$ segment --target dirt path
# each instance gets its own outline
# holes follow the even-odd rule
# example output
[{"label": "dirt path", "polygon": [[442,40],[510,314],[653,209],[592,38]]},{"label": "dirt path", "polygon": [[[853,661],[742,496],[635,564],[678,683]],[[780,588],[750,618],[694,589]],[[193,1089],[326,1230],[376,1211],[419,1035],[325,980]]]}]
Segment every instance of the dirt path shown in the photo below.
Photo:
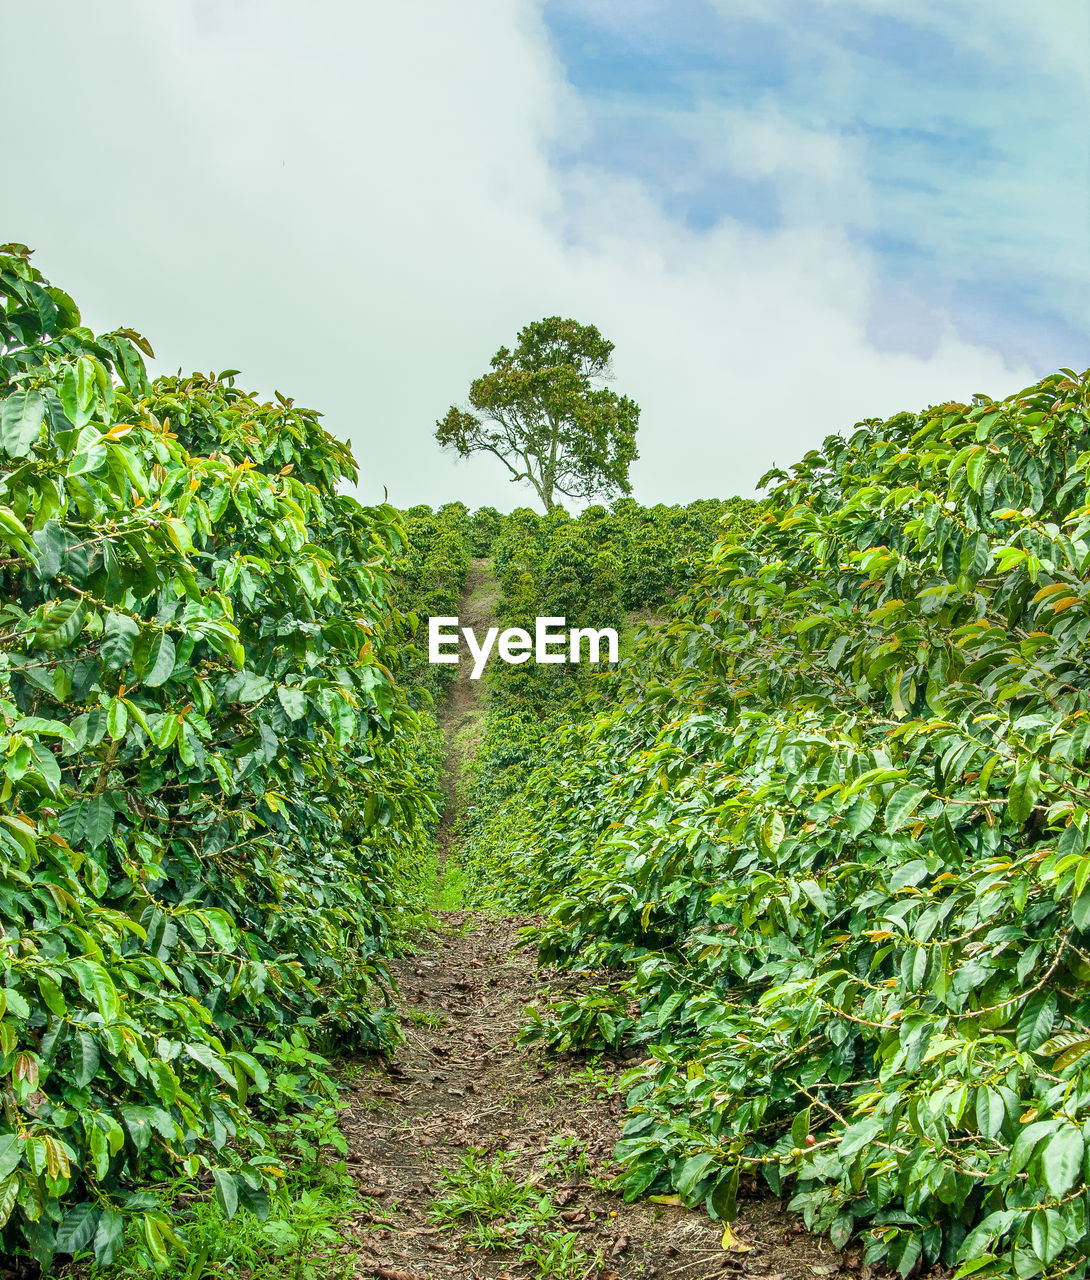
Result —
[{"label": "dirt path", "polygon": [[[646,1202],[627,1205],[605,1187],[616,1169],[611,1160],[624,1106],[615,1081],[628,1064],[606,1056],[592,1068],[514,1045],[527,1005],[542,998],[544,987],[565,982],[561,975],[538,970],[532,949],[517,947],[521,921],[463,912],[447,914],[444,927],[417,956],[393,962],[408,1039],[391,1062],[365,1061],[351,1075],[352,1103],[342,1122],[350,1147],[350,1170],[369,1203],[355,1227],[360,1274],[392,1280],[552,1277],[556,1280],[636,1280],[645,1276],[687,1280],[730,1274],[749,1274],[777,1280],[835,1274],[842,1262],[829,1243],[805,1235],[774,1199],[755,1195],[745,1203],[735,1231],[752,1252],[724,1252],[721,1229],[704,1214]],[[481,1218],[496,1243],[514,1242],[510,1249],[485,1250],[472,1214],[454,1219],[443,1171],[457,1171],[469,1156],[472,1165],[465,1179],[481,1193],[506,1174],[507,1191],[496,1194]],[[570,1237],[552,1271],[520,1259],[528,1245],[562,1235]],[[532,1198],[545,1196],[547,1218],[529,1227],[513,1186]]]},{"label": "dirt path", "polygon": [[[627,1206],[609,1188],[624,1107],[616,1081],[630,1063],[606,1056],[589,1064],[515,1046],[529,1004],[547,1000],[550,990],[571,990],[578,977],[538,968],[534,948],[520,945],[520,930],[529,920],[491,918],[476,911],[441,912],[441,926],[412,957],[391,961],[406,1039],[392,1060],[369,1058],[346,1065],[352,1100],[341,1121],[349,1146],[349,1169],[363,1197],[364,1211],[344,1227],[352,1235],[357,1275],[390,1280],[520,1280],[543,1276],[555,1280],[695,1280],[735,1273],[787,1280],[834,1274],[842,1262],[829,1243],[807,1236],[775,1200],[755,1194],[745,1202],[736,1232],[748,1251],[724,1251],[721,1228],[701,1213],[645,1201]],[[460,770],[475,748],[484,691],[464,660],[439,718],[447,743],[447,807],[440,830],[441,858],[446,859],[456,814]],[[487,561],[473,561],[460,610],[462,625],[491,626],[498,592]]]},{"label": "dirt path", "polygon": [[[437,710],[437,719],[445,741],[444,774],[442,786],[446,801],[437,837],[439,849],[439,873],[443,875],[459,804],[459,790],[464,762],[475,752],[478,725],[483,713],[485,687],[481,681],[472,680],[468,650],[463,639],[461,643],[461,661],[454,669],[455,677],[447,697]],[[474,558],[470,563],[459,609],[460,626],[472,626],[479,635],[497,623],[495,613],[501,588],[491,573],[491,560]]]}]

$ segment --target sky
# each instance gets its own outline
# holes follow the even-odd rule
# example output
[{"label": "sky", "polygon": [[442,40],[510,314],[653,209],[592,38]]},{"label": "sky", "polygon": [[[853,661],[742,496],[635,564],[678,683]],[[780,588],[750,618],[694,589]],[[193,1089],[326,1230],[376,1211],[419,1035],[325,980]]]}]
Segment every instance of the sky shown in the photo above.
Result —
[{"label": "sky", "polygon": [[166,0],[0,1],[8,57],[0,87],[8,143],[0,189],[0,239],[30,244],[40,271],[72,294],[95,329],[132,326],[149,336],[160,371],[241,369],[240,383],[321,409],[327,429],[354,446],[361,501],[530,505],[496,459],[457,460],[433,441],[434,424],[526,322],[556,314],[595,324],[615,344],[613,388],[642,406],[633,496],[645,503],[753,493],[763,471],[788,464],[856,421],[979,394],[1006,396],[1060,366],[1090,366],[1090,7],[1074,0],[550,0]]}]

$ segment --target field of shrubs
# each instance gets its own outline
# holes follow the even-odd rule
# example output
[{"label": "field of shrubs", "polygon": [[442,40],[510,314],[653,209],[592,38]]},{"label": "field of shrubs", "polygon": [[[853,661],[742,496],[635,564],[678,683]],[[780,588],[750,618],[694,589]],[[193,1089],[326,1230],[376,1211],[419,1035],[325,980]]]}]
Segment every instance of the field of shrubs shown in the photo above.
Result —
[{"label": "field of shrubs", "polygon": [[131,330],[96,336],[18,244],[0,250],[0,1254],[51,1270],[74,1256],[106,1277],[133,1256],[165,1275],[192,1244],[179,1202],[196,1197],[228,1219],[287,1215],[340,1151],[338,1057],[398,1043],[386,957],[410,950],[434,923],[444,741],[437,717],[456,674],[426,661],[428,616],[457,615],[473,561],[496,582],[498,625],[528,627],[539,614],[622,631],[620,664],[490,667],[483,681],[479,735],[461,780],[450,850],[469,907],[527,917],[542,960],[591,974],[578,996],[528,1010],[524,1040],[567,1053],[631,1050],[619,1188],[628,1199],[664,1195],[730,1223],[742,1192],[781,1195],[813,1230],[902,1276],[1084,1277],[1090,1251],[1090,377],[1065,369],[1001,403],[985,398],[860,423],[765,480],[769,496],[645,508],[628,497],[579,511],[364,507],[343,492],[357,465],[309,409],[243,391],[234,372],[149,378],[147,340]]},{"label": "field of shrubs", "polygon": [[528,786],[524,820],[510,842],[518,879],[507,900],[545,902],[542,954],[571,966],[614,969],[617,981],[537,1016],[528,1034],[562,1047],[638,1042],[648,1058],[630,1077],[629,1118],[620,1148],[627,1196],[671,1192],[730,1220],[742,1178],[754,1175],[839,1245],[860,1236],[869,1263],[909,1275],[941,1263],[961,1275],[1038,1276],[1085,1275],[1090,1147],[1090,676],[1090,431],[1090,378],[1065,370],[1003,403],[947,404],[828,438],[789,472],[770,475],[771,494],[747,533],[722,540],[665,621],[637,647],[602,713],[570,727],[556,753]]}]

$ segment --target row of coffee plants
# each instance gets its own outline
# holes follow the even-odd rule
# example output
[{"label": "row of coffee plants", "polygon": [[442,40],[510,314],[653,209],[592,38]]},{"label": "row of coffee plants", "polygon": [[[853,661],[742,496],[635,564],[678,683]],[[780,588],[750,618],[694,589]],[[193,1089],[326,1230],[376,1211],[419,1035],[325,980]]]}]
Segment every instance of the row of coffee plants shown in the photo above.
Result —
[{"label": "row of coffee plants", "polygon": [[[705,558],[727,523],[753,518],[755,504],[734,499],[697,501],[685,507],[644,507],[624,498],[609,508],[594,505],[573,519],[561,507],[544,516],[524,508],[510,513],[489,546],[502,591],[498,610],[500,626],[520,626],[532,632],[536,616],[563,616],[570,627],[614,627],[621,633],[623,650],[631,647],[635,630],[630,620],[632,612],[662,605],[686,580],[689,557]],[[614,688],[609,670],[589,663],[539,666],[530,663],[519,667],[495,666],[488,674],[488,705],[482,741],[468,770],[460,858],[466,871],[469,891],[476,900],[503,901],[508,885],[505,857],[523,820],[522,793],[534,768],[564,725],[593,716],[593,707]]]},{"label": "row of coffee plants", "polygon": [[292,1156],[273,1137],[287,1127],[303,1145],[333,1138],[330,1082],[319,1050],[338,1039],[376,1047],[390,1040],[381,954],[412,917],[416,878],[435,822],[435,798],[420,749],[418,718],[380,657],[401,624],[391,599],[405,532],[391,507],[363,508],[336,488],[356,473],[350,454],[289,398],[264,403],[234,386],[233,374],[147,380],[137,333],[91,334],[70,297],[41,278],[21,245],[0,249],[0,890],[0,1255],[39,1261],[84,1250],[109,1263],[130,1220],[151,1260],[163,1263],[182,1242],[154,1187],[183,1175],[211,1188],[224,1211],[265,1209]]},{"label": "row of coffee plants", "polygon": [[1090,1230],[1090,376],[1064,371],[1000,403],[984,398],[862,424],[769,479],[775,487],[752,533],[717,547],[702,577],[631,660],[619,693],[590,725],[574,727],[530,786],[517,863],[525,897],[547,903],[543,958],[617,969],[619,983],[540,1015],[530,1032],[557,1045],[629,1041],[646,1046],[647,1060],[630,1076],[629,1117],[620,1147],[628,1196],[671,1192],[730,1221],[742,1187],[756,1174],[839,1246],[859,1238],[868,1262],[909,1275],[941,1263],[963,1276],[1086,1276]]},{"label": "row of coffee plants", "polygon": [[[723,520],[745,520],[755,504],[738,498],[697,500],[686,505],[643,507],[630,498],[621,498],[609,508],[594,504],[573,519],[560,506],[544,516],[523,507],[511,513],[493,536],[491,548],[497,570],[509,599],[515,592],[514,575],[525,575],[522,591],[528,605],[555,606],[575,612],[594,600],[606,626],[621,621],[625,612],[662,607],[690,581],[692,563],[702,564],[723,533]],[[595,570],[585,563],[566,570],[568,558],[596,562]]]}]

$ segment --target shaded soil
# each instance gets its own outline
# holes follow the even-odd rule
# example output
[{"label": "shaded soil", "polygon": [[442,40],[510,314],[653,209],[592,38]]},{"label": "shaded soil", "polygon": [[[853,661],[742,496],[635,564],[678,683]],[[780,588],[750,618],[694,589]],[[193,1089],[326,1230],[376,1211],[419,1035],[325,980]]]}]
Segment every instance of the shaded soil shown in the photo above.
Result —
[{"label": "shaded soil", "polygon": [[777,1200],[752,1192],[733,1228],[749,1251],[724,1251],[722,1229],[701,1212],[643,1202],[627,1205],[603,1185],[617,1171],[610,1158],[619,1133],[624,1103],[613,1082],[629,1063],[603,1057],[593,1075],[580,1064],[514,1046],[527,1004],[541,1000],[547,988],[570,987],[572,977],[537,969],[532,948],[518,948],[519,919],[491,919],[471,911],[445,914],[442,928],[416,956],[392,962],[408,1039],[391,1062],[367,1058],[348,1068],[353,1100],[341,1123],[350,1146],[349,1167],[368,1208],[346,1228],[355,1238],[358,1274],[392,1280],[439,1280],[450,1277],[513,1280],[542,1274],[531,1264],[519,1263],[520,1249],[478,1253],[457,1227],[437,1221],[433,1212],[444,1172],[473,1150],[482,1164],[503,1154],[513,1176],[548,1193],[560,1216],[552,1228],[577,1233],[581,1263],[564,1280],[636,1280],[639,1276],[687,1280],[734,1274],[783,1280],[836,1274],[847,1266],[828,1241],[805,1234],[797,1217],[784,1213]]}]

